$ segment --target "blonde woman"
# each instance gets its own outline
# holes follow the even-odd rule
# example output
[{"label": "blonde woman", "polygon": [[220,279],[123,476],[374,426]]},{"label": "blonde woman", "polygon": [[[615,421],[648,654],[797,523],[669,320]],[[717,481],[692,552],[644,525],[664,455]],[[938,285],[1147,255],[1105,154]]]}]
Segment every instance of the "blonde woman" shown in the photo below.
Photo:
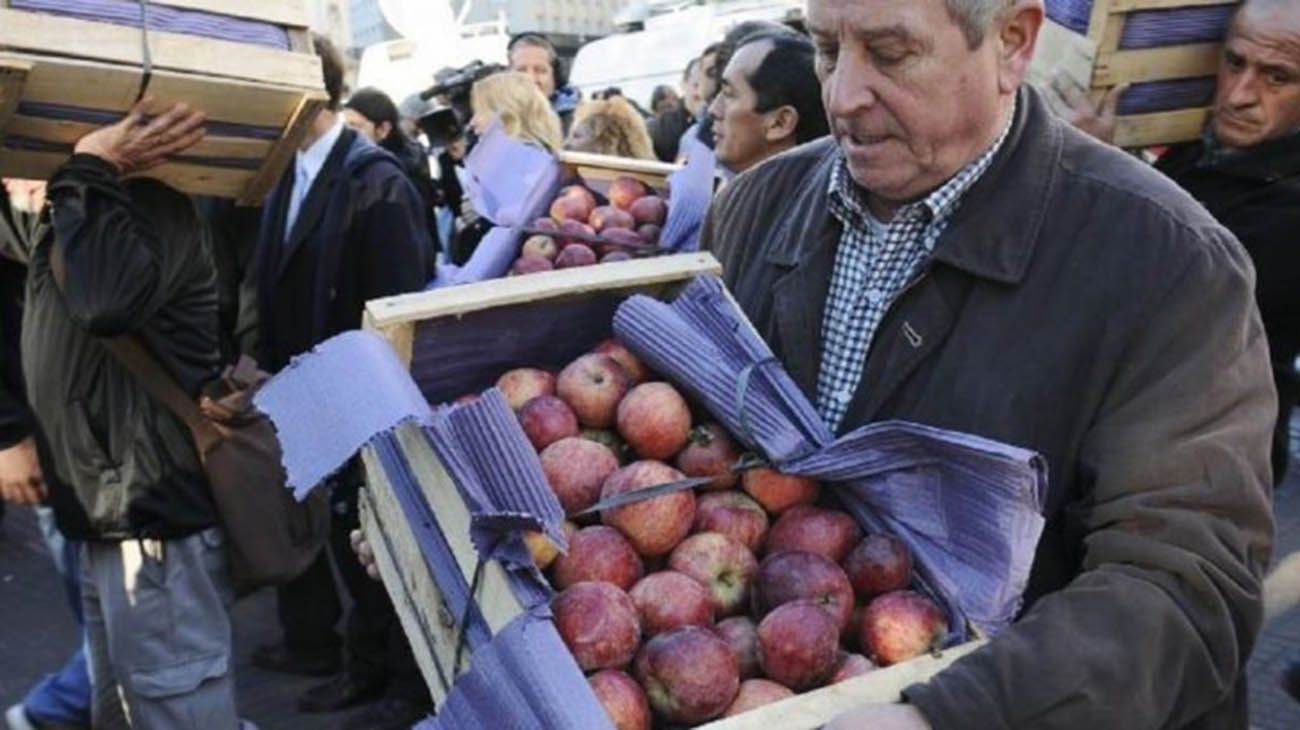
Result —
[{"label": "blonde woman", "polygon": [[645,120],[627,100],[620,96],[614,96],[607,99],[581,103],[576,112],[572,128],[565,142],[565,149],[576,151],[647,160],[656,160],[652,141]]},{"label": "blonde woman", "polygon": [[471,104],[474,114],[469,126],[481,136],[495,116],[500,119],[506,133],[515,139],[542,147],[552,152],[560,149],[563,138],[560,121],[547,99],[528,76],[517,72],[502,72],[483,79],[474,84],[471,91]]}]

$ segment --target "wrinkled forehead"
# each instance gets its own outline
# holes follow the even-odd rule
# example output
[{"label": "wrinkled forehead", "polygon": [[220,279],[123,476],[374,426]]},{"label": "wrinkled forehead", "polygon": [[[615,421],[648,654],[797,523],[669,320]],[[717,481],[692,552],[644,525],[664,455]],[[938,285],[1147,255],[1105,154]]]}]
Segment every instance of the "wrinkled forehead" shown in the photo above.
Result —
[{"label": "wrinkled forehead", "polygon": [[510,52],[510,60],[512,65],[516,66],[521,65],[533,66],[550,65],[550,53],[544,48],[537,46],[520,43]]},{"label": "wrinkled forehead", "polygon": [[[1249,0],[1235,16],[1229,35],[1228,42],[1245,42],[1278,56],[1288,57],[1293,64],[1300,64],[1300,0]],[[1274,60],[1288,60],[1284,58],[1278,58]]]},{"label": "wrinkled forehead", "polygon": [[940,26],[935,24],[956,24],[947,11],[946,0],[808,0],[806,7],[806,25],[810,33],[816,37],[833,38],[844,36],[868,36],[882,34],[920,36]]}]

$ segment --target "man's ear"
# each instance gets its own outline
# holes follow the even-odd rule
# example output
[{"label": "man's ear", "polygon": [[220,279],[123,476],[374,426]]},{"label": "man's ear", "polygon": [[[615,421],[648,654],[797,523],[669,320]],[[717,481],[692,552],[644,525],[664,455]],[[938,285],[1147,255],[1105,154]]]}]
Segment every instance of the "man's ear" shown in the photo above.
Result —
[{"label": "man's ear", "polygon": [[1015,93],[1026,76],[1035,51],[1039,33],[1045,18],[1043,0],[1017,0],[1004,13],[998,28],[998,36],[992,39],[997,42],[1000,91],[1007,94]]},{"label": "man's ear", "polygon": [[385,140],[393,131],[393,127],[391,123],[387,121],[381,121],[376,127],[376,134],[379,141]]},{"label": "man's ear", "polygon": [[795,137],[799,121],[799,114],[794,107],[787,105],[770,111],[766,114],[765,131],[765,138],[770,143],[777,143],[789,138]]}]

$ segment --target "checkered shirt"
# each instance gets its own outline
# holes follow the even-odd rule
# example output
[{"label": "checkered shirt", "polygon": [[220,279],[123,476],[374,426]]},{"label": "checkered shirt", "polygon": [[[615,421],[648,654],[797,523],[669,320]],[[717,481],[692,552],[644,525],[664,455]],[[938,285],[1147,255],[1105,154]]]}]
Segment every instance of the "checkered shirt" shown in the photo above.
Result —
[{"label": "checkered shirt", "polygon": [[835,167],[829,185],[829,210],[843,226],[827,298],[822,329],[822,358],[818,380],[817,405],[820,414],[831,430],[837,430],[861,381],[873,337],[890,306],[923,268],[965,194],[987,170],[1010,132],[1010,123],[990,149],[923,200],[901,207],[888,224],[877,221],[869,212],[863,196],[852,179],[843,158]]}]

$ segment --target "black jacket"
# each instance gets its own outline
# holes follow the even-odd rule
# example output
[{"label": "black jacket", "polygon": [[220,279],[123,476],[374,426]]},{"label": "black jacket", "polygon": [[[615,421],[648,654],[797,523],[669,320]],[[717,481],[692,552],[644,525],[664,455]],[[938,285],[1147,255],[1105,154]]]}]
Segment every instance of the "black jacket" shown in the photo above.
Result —
[{"label": "black jacket", "polygon": [[28,236],[33,223],[32,217],[10,209],[8,199],[0,189],[0,241],[6,245],[0,246],[0,449],[9,448],[33,433],[34,419],[27,404],[21,365],[20,344],[22,308],[26,275],[25,254],[20,253],[22,246],[20,242]]},{"label": "black jacket", "polygon": [[1247,150],[1209,152],[1203,141],[1172,149],[1156,166],[1200,202],[1241,241],[1254,262],[1257,273],[1256,295],[1276,369],[1289,375],[1300,352],[1300,132]]},{"label": "black jacket", "polygon": [[284,230],[295,173],[291,165],[264,206],[256,263],[259,339],[258,360],[263,368],[273,372],[282,369],[293,358],[335,334],[360,327],[364,305],[372,299],[421,290],[427,282],[426,254],[432,249],[423,203],[395,157],[346,128],[335,144],[306,197],[287,241]]},{"label": "black jacket", "polygon": [[[22,353],[30,404],[48,443],[49,459],[57,472],[49,494],[63,530],[74,539],[181,538],[218,522],[206,481],[187,428],[139,386],[134,377],[111,356],[98,339],[135,333],[186,390],[196,396],[203,384],[217,374],[218,356],[215,276],[204,227],[188,197],[146,178],[122,183],[113,167],[95,157],[77,154],[56,172],[48,185],[54,235],[38,235],[31,252],[28,293],[23,324]],[[49,262],[56,247],[66,264],[66,287],[61,291],[53,279]]]},{"label": "black jacket", "polygon": [[[1052,115],[1035,92],[1023,91],[1011,133],[987,172],[968,192],[938,243],[925,273],[892,304],[879,327],[842,429],[897,418],[970,433],[1033,449],[1046,457],[1050,469],[1043,530],[1021,618],[986,645],[907,694],[938,730],[1243,729],[1247,727],[1245,669],[1262,617],[1260,584],[1273,538],[1267,447],[1276,409],[1265,338],[1253,297],[1254,270],[1242,247],[1189,196],[1138,160],[1087,138]],[[733,296],[807,395],[814,396],[821,359],[824,306],[842,230],[827,208],[829,176],[840,155],[834,142],[825,139],[768,160],[725,187],[711,210],[704,243],[720,253]]]}]

